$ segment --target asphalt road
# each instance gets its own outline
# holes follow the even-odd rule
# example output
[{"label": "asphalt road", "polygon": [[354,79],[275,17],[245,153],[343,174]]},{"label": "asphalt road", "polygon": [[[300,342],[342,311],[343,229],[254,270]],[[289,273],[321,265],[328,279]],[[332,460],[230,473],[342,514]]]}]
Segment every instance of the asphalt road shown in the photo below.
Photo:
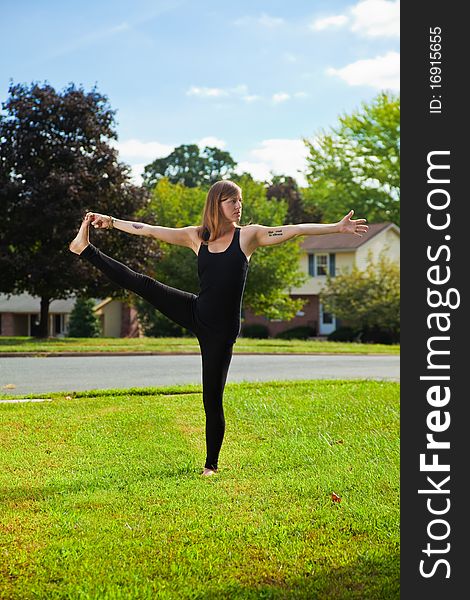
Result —
[{"label": "asphalt road", "polygon": [[[79,391],[84,390],[158,386],[190,383],[201,384],[201,355],[154,355],[148,356],[13,357],[0,359],[0,393],[9,395],[40,394],[56,391]],[[349,379],[364,378],[378,380],[399,381],[399,356],[309,355],[234,355],[226,382],[282,380],[291,379]]]}]

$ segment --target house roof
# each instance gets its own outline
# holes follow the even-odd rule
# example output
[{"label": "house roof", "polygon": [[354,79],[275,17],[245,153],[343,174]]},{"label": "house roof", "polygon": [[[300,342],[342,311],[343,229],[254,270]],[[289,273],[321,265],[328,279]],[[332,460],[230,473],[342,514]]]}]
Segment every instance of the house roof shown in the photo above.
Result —
[{"label": "house roof", "polygon": [[114,299],[110,297],[108,297],[104,299],[96,304],[93,309],[95,312],[103,308],[112,302],[113,302]]},{"label": "house roof", "polygon": [[354,234],[346,234],[336,233],[332,234],[312,235],[306,236],[301,244],[301,248],[306,251],[313,250],[353,250],[368,242],[372,238],[378,234],[388,229],[392,229],[396,231],[399,236],[400,230],[393,222],[384,222],[382,223],[373,223],[369,224],[369,228],[366,234],[361,237]]}]

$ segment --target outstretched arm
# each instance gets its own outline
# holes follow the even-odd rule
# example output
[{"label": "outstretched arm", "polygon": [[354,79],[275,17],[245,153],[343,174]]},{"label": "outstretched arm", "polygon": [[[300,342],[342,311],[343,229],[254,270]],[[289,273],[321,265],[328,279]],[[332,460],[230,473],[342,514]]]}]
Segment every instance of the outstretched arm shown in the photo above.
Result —
[{"label": "outstretched arm", "polygon": [[93,215],[93,219],[92,224],[95,228],[108,229],[114,228],[130,234],[140,235],[152,237],[171,244],[191,247],[194,236],[194,231],[198,228],[194,226],[190,226],[178,228],[173,228],[147,224],[141,222],[127,221],[110,216],[97,213],[86,213]]},{"label": "outstretched arm", "polygon": [[348,214],[336,224],[298,224],[299,231],[298,235],[308,235],[334,233],[350,233],[362,237],[362,235],[368,231],[368,225],[366,225],[366,219],[360,219],[352,220],[351,218],[354,213],[354,210],[350,210]]},{"label": "outstretched arm", "polygon": [[368,231],[368,225],[366,225],[366,219],[360,219],[352,220],[351,217],[355,210],[351,210],[341,221],[333,224],[326,224],[306,223],[290,225],[286,225],[278,227],[268,227],[260,225],[254,225],[256,242],[256,246],[265,246],[279,244],[295,237],[303,235],[313,235],[337,233],[350,233],[361,236]]}]

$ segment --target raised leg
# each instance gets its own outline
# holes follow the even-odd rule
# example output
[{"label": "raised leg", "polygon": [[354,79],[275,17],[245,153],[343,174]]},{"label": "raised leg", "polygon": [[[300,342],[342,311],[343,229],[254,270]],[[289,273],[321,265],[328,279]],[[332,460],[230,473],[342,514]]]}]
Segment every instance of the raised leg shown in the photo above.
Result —
[{"label": "raised leg", "polygon": [[195,332],[195,326],[193,314],[193,306],[195,295],[164,284],[146,275],[138,273],[126,265],[107,255],[93,245],[89,243],[79,255],[83,260],[87,260],[102,272],[112,281],[121,287],[134,292],[146,300],[166,316],[181,326]]}]

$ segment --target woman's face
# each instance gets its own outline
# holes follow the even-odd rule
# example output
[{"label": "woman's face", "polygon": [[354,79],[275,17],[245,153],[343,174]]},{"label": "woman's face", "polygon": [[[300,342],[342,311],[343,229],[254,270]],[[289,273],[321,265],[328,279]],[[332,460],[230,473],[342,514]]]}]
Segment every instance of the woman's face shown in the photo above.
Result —
[{"label": "woman's face", "polygon": [[226,220],[230,222],[239,222],[241,217],[242,207],[242,199],[241,195],[225,200],[220,203],[221,211]]}]

